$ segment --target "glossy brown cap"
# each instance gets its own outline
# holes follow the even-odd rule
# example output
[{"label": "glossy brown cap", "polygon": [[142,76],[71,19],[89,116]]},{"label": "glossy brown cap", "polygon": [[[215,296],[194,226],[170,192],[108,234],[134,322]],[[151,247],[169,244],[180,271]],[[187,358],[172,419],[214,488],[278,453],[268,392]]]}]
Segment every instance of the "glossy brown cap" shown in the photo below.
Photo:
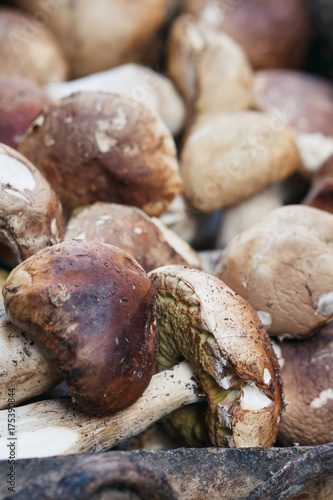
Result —
[{"label": "glossy brown cap", "polygon": [[117,247],[93,241],[69,241],[43,250],[14,269],[8,278],[3,291],[6,312],[13,323],[41,338],[51,349],[57,357],[59,366],[69,387],[73,399],[83,409],[93,413],[108,414],[132,404],[148,386],[155,367],[157,350],[155,293],[145,272],[131,256]]}]

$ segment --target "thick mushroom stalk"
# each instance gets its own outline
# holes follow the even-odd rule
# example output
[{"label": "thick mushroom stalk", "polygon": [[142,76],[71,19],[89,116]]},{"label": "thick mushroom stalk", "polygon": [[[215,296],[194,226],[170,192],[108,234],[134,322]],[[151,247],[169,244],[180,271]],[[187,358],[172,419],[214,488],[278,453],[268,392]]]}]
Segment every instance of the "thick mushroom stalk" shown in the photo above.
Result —
[{"label": "thick mushroom stalk", "polygon": [[[148,387],[141,397],[132,405],[124,410],[111,416],[93,416],[80,412],[68,399],[43,401],[16,408],[15,413],[17,424],[17,458],[21,459],[108,450],[117,444],[141,432],[154,423],[178,408],[202,400],[192,370],[186,361],[168,370],[154,375]],[[4,409],[0,414],[0,460],[9,458],[6,438],[8,431],[8,412]]]},{"label": "thick mushroom stalk", "polygon": [[117,247],[99,242],[73,240],[42,250],[15,268],[8,277],[3,292],[6,311],[10,320],[26,332],[36,336],[51,349],[69,387],[72,398],[86,411],[93,413],[108,414],[120,410],[133,403],[147,388],[155,368],[157,352],[156,311],[154,290],[145,271],[129,254]]},{"label": "thick mushroom stalk", "polygon": [[277,359],[268,336],[255,312],[249,304],[217,278],[202,271],[181,266],[166,266],[150,272],[150,276],[157,295],[159,340],[160,350],[157,368],[163,370],[173,365],[183,357],[191,362],[207,397],[208,406],[206,421],[210,442],[216,446],[244,447],[255,446],[270,446],[275,442],[282,409],[282,395],[280,373]]}]

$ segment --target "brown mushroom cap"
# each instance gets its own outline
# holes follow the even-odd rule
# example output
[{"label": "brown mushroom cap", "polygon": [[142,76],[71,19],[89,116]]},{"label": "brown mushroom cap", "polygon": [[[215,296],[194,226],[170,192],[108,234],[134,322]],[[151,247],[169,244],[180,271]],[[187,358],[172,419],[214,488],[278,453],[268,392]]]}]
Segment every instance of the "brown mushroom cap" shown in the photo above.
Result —
[{"label": "brown mushroom cap", "polygon": [[48,103],[49,99],[43,90],[26,80],[10,78],[0,78],[0,142],[17,149],[21,137],[30,124]]},{"label": "brown mushroom cap", "polygon": [[177,235],[167,228],[157,218],[151,218],[138,208],[130,206],[97,202],[95,204],[77,209],[69,220],[64,240],[79,239],[95,240],[114,245],[121,248],[134,257],[137,261],[147,272],[163,265],[170,264],[178,264],[200,266],[200,261],[193,249]]},{"label": "brown mushroom cap", "polygon": [[210,212],[237,203],[267,187],[271,183],[276,182],[284,179],[293,173],[299,165],[299,156],[291,130],[277,122],[274,116],[264,113],[249,111],[226,113],[197,120],[189,132],[181,154],[184,192],[188,202],[201,211]]},{"label": "brown mushroom cap", "polygon": [[44,247],[58,243],[63,238],[62,215],[61,207],[57,197],[41,173],[23,156],[15,150],[0,143],[0,244],[4,245],[9,248],[17,263],[29,257]]},{"label": "brown mushroom cap", "polygon": [[233,239],[224,250],[217,274],[224,282],[248,301],[255,309],[269,333],[276,336],[303,338],[311,335],[320,327],[333,319],[333,246],[331,236],[333,232],[333,216],[321,210],[301,205],[281,207],[271,212],[259,222]]},{"label": "brown mushroom cap", "polygon": [[333,441],[333,335],[332,324],[328,324],[322,331],[318,332],[311,338],[300,342],[284,341],[276,344],[276,351],[279,358],[283,380],[286,405],[279,430],[278,439],[282,444],[291,446],[297,443],[302,446],[315,446]]},{"label": "brown mushroom cap", "polygon": [[153,289],[146,273],[131,256],[119,248],[99,242],[87,241],[71,241],[62,243],[41,251],[15,268],[8,277],[3,292],[6,311],[11,321],[28,332],[39,337],[53,352],[70,390],[72,397],[83,409],[95,413],[107,414],[121,409],[133,403],[147,387],[155,367],[157,351],[156,320],[156,303]]},{"label": "brown mushroom cap", "polygon": [[333,213],[333,154],[326,160],[321,169],[313,176],[312,180],[311,187],[307,195],[303,201],[304,204],[332,213]]},{"label": "brown mushroom cap", "polygon": [[218,33],[212,30],[203,23],[198,22],[193,16],[185,15],[178,18],[172,26],[168,42],[168,71],[187,101],[190,108],[190,115],[194,116],[205,113],[210,114],[240,110],[250,108],[253,102],[253,76],[251,67],[243,50],[233,40],[223,33]]},{"label": "brown mushroom cap", "polygon": [[67,79],[67,65],[55,38],[46,26],[40,21],[38,17],[33,17],[18,10],[0,7],[0,76],[11,77],[23,77],[39,85],[43,85],[53,81],[61,81]]},{"label": "brown mushroom cap", "polygon": [[151,113],[149,109],[135,100],[119,95],[107,93],[80,92],[52,104],[43,111],[32,124],[28,133],[19,146],[19,150],[42,171],[59,196],[65,212],[68,213],[78,206],[92,203],[96,201],[109,201],[137,206],[150,215],[160,215],[181,190],[182,186],[173,138],[161,119]]},{"label": "brown mushroom cap", "polygon": [[140,59],[144,51],[151,43],[153,37],[162,24],[167,13],[168,0],[93,0],[86,0],[47,2],[42,2],[38,0],[14,0],[13,3],[46,20],[48,27],[55,35],[69,63],[72,77],[75,78],[113,67],[123,63]]},{"label": "brown mushroom cap", "polygon": [[192,365],[207,396],[208,410],[206,417],[210,441],[214,446],[269,446],[273,444],[277,433],[282,403],[281,383],[277,361],[270,340],[252,307],[217,278],[202,271],[181,266],[167,266],[152,271],[149,275],[157,295],[159,342],[158,370],[163,370],[175,364],[184,356]]},{"label": "brown mushroom cap", "polygon": [[242,1],[218,0],[185,0],[185,11],[195,15],[212,27],[227,34],[241,45],[255,68],[292,67],[300,67],[304,62],[310,42],[310,24],[302,0],[250,0]]}]

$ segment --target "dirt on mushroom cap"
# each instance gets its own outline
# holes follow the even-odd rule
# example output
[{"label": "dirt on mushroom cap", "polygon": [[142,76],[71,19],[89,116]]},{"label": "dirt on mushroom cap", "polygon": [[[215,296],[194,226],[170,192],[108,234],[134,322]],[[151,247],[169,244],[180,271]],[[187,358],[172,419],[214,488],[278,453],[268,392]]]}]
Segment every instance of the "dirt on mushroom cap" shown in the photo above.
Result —
[{"label": "dirt on mushroom cap", "polygon": [[[273,444],[277,433],[282,406],[281,382],[277,360],[268,337],[256,314],[248,304],[217,278],[202,271],[179,266],[166,266],[153,271],[149,275],[157,294],[159,335],[160,341],[158,369],[165,369],[175,363],[183,356],[192,363],[207,396],[209,405],[206,420],[211,444],[219,446],[269,446]],[[261,404],[256,408],[246,407],[249,401],[244,394],[252,389],[258,396]],[[241,401],[244,395],[244,408]]]}]

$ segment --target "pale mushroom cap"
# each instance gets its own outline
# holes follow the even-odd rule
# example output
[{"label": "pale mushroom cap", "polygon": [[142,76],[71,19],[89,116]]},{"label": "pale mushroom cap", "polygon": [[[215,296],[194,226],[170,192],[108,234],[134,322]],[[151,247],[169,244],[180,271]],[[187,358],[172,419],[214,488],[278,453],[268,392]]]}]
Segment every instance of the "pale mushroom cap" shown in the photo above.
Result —
[{"label": "pale mushroom cap", "polygon": [[[248,446],[263,446],[272,445],[276,436],[282,401],[278,364],[269,339],[254,310],[242,299],[217,278],[202,271],[179,266],[166,266],[152,271],[149,275],[157,294],[158,308],[158,324],[160,339],[160,351],[158,369],[164,369],[176,362],[182,356],[189,360],[193,365],[207,394],[209,405],[207,420],[210,438],[213,445]],[[214,400],[215,392],[222,391],[224,395],[220,402]],[[233,406],[230,415],[226,410]]]},{"label": "pale mushroom cap", "polygon": [[0,242],[9,248],[13,254],[17,263],[29,257],[43,248],[57,243],[61,241],[63,234],[61,206],[57,197],[47,181],[32,163],[15,150],[7,146],[0,144],[0,228]]},{"label": "pale mushroom cap", "polygon": [[194,17],[186,15],[177,19],[173,24],[168,42],[168,71],[189,104],[190,110],[190,115],[215,114],[221,112],[228,112],[250,108],[253,102],[253,73],[247,58],[240,46],[225,34],[215,32],[204,24],[197,21]]},{"label": "pale mushroom cap", "polygon": [[278,438],[282,444],[291,446],[297,443],[302,446],[314,446],[331,442],[333,438],[333,344],[332,323],[310,338],[300,342],[283,341],[277,344],[281,366],[281,374],[283,378],[286,407],[284,411],[279,430]]},{"label": "pale mushroom cap", "polygon": [[110,92],[125,95],[139,101],[146,106],[159,115],[173,134],[176,135],[183,128],[185,120],[185,106],[181,98],[175,88],[171,80],[165,76],[147,67],[137,64],[125,64],[106,71],[92,74],[85,77],[67,82],[49,84],[45,89],[50,98],[55,100],[67,97],[71,94],[79,91]]},{"label": "pale mushroom cap", "polygon": [[0,303],[0,351],[2,356],[0,374],[1,378],[0,391],[0,409],[7,408],[8,404],[8,390],[13,388],[15,391],[15,404],[17,405],[28,399],[43,393],[58,384],[62,377],[57,367],[57,363],[51,353],[39,339],[23,332],[22,329],[10,322],[5,312],[4,305]]},{"label": "pale mushroom cap", "polygon": [[75,78],[111,68],[129,61],[138,60],[145,49],[162,24],[167,12],[167,0],[108,0],[80,0],[73,3],[66,1],[49,3],[36,0],[14,0],[16,4],[34,14],[38,13],[46,17],[50,29],[58,40],[69,63],[71,74]]},{"label": "pale mushroom cap", "polygon": [[38,166],[45,175],[59,196],[65,212],[70,213],[75,207],[99,201],[109,201],[137,206],[150,215],[159,215],[165,211],[169,204],[182,189],[182,185],[177,158],[176,147],[172,136],[162,120],[141,103],[125,96],[109,93],[79,92],[52,104],[43,111],[32,124],[26,136],[20,143],[19,150]]},{"label": "pale mushroom cap", "polygon": [[171,264],[179,264],[200,266],[199,258],[191,247],[177,235],[167,228],[156,218],[151,218],[138,208],[130,206],[98,202],[92,205],[76,210],[72,215],[68,223],[64,240],[79,239],[95,240],[114,245],[123,249],[133,256],[147,272],[162,265]]},{"label": "pale mushroom cap", "polygon": [[197,121],[189,131],[181,154],[182,166],[182,175],[185,195],[190,204],[201,211],[210,212],[239,202],[267,187],[270,183],[277,182],[286,178],[296,170],[299,164],[299,156],[292,132],[286,127],[277,122],[274,116],[268,114],[250,111],[227,113]]},{"label": "pale mushroom cap", "polygon": [[333,319],[333,247],[331,237],[333,230],[333,216],[326,212],[308,206],[296,205],[282,207],[273,211],[262,220],[233,239],[224,250],[217,274],[224,282],[248,301],[261,316],[270,334],[285,337],[307,337],[322,325]]},{"label": "pale mushroom cap", "polygon": [[56,39],[45,25],[31,16],[19,10],[11,9],[0,7],[0,76],[11,77],[23,77],[37,84],[42,85],[55,81],[56,82],[66,80],[68,72],[67,64],[61,51]]}]

